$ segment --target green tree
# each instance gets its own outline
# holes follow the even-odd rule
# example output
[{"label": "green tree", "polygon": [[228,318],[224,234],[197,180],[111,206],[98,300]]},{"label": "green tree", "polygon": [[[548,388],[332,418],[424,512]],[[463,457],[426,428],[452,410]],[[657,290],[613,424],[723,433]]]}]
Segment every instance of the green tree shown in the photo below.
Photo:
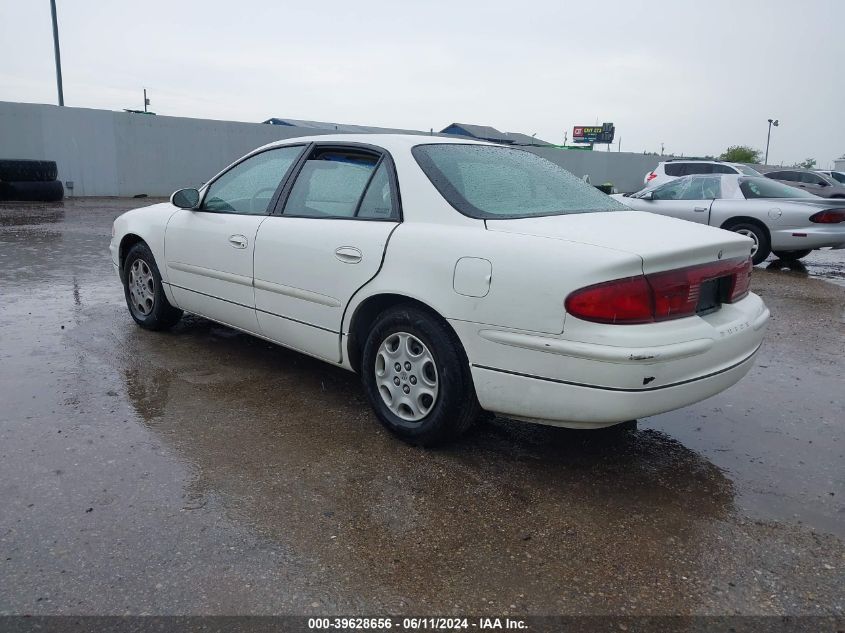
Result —
[{"label": "green tree", "polygon": [[747,146],[737,145],[728,147],[720,156],[720,160],[731,162],[744,163],[760,163],[760,151]]},{"label": "green tree", "polygon": [[795,164],[796,167],[802,168],[810,170],[816,166],[816,159],[808,158],[801,162]]}]

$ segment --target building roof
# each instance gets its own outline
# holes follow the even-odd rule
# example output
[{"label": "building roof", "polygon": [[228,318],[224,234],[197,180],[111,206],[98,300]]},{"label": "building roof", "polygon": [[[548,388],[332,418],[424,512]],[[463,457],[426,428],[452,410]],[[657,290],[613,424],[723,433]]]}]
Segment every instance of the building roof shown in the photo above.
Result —
[{"label": "building roof", "polygon": [[262,122],[265,124],[278,125],[322,130],[345,133],[396,133],[419,134],[430,134],[422,131],[359,125],[296,119],[273,117]]},{"label": "building roof", "polygon": [[552,145],[541,139],[521,133],[506,132],[502,132],[490,126],[457,123],[453,123],[439,132],[442,134],[458,135],[492,142],[517,145]]}]

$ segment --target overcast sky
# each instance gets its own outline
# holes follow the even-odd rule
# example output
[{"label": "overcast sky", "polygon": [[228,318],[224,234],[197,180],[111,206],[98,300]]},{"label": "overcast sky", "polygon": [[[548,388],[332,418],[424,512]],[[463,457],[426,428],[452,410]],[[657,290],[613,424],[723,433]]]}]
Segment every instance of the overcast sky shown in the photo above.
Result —
[{"label": "overcast sky", "polygon": [[[113,109],[142,108],[142,87],[147,87],[154,112],[169,115],[259,122],[273,116],[418,129],[440,129],[453,122],[484,124],[561,143],[573,126],[613,121],[624,151],[661,151],[698,155],[719,154],[730,144],[747,144],[764,151],[768,118],[779,118],[782,126],[773,130],[769,162],[789,164],[812,156],[824,168],[845,151],[845,0],[705,0],[573,2],[520,0],[473,2],[426,0],[284,2],[276,0],[57,0],[66,106]],[[0,0],[0,100],[56,103],[56,95],[49,0]]]}]

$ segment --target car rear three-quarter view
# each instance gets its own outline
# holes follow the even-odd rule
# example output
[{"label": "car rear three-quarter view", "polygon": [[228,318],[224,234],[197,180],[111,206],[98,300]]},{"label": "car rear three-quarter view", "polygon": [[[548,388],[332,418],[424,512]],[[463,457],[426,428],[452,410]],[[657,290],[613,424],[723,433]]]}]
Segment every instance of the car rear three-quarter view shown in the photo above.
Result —
[{"label": "car rear three-quarter view", "polygon": [[201,190],[178,191],[170,203],[129,212],[116,220],[111,248],[133,318],[144,327],[157,330],[174,324],[184,309],[358,372],[376,415],[385,426],[407,441],[429,446],[455,438],[484,410],[519,419],[573,428],[599,428],[674,409],[704,399],[732,385],[747,372],[762,341],[769,313],[760,298],[749,292],[751,239],[728,231],[628,209],[556,165],[527,151],[483,143],[407,135],[341,135],[288,140],[258,149],[214,178]]}]

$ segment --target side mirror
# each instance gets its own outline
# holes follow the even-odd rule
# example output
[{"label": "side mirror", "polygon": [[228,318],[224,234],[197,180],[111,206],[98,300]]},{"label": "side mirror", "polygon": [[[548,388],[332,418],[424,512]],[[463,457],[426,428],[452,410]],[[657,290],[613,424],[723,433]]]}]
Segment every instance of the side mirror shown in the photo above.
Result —
[{"label": "side mirror", "polygon": [[183,209],[195,209],[199,205],[200,199],[200,195],[198,190],[193,188],[186,188],[178,190],[172,194],[170,201],[173,205]]},{"label": "side mirror", "polygon": [[655,199],[654,196],[654,192],[652,191],[648,191],[641,196],[639,197],[643,200],[653,201]]}]

